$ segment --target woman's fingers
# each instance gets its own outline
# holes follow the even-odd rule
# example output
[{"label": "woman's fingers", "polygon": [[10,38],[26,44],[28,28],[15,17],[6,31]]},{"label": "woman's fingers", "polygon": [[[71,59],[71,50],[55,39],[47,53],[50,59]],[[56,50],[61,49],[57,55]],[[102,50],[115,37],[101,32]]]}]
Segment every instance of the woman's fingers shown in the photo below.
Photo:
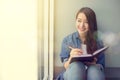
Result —
[{"label": "woman's fingers", "polygon": [[76,51],[78,51],[82,53],[83,51],[82,50],[78,48],[74,48],[70,46],[69,47],[70,49]]},{"label": "woman's fingers", "polygon": [[82,51],[78,49],[74,49],[73,51],[76,55],[80,55],[83,54]]},{"label": "woman's fingers", "polygon": [[83,51],[82,50],[77,48],[73,48],[70,46],[68,47],[72,50],[71,51],[70,55],[81,55]]}]

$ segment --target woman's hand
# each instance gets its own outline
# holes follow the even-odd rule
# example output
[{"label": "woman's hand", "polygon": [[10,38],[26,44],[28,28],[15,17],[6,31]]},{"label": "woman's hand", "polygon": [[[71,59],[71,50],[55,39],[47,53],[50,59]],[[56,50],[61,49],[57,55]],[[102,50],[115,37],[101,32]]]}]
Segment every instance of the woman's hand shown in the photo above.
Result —
[{"label": "woman's hand", "polygon": [[69,45],[70,50],[71,48],[70,57],[73,57],[75,55],[82,55],[83,53],[83,51],[81,49],[77,48],[73,48],[70,46]]},{"label": "woman's hand", "polygon": [[71,46],[68,47],[71,49],[70,56],[68,60],[68,62],[67,60],[64,64],[65,69],[67,69],[73,56],[76,55],[81,55],[83,53],[81,49],[76,48],[72,48]]}]

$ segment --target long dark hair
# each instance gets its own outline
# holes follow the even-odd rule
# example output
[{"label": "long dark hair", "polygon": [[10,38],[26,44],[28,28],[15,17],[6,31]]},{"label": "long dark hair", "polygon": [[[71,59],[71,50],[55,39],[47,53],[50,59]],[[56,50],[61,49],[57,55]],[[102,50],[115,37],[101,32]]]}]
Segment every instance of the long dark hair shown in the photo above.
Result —
[{"label": "long dark hair", "polygon": [[80,9],[76,15],[76,20],[79,14],[80,13],[84,13],[88,21],[89,26],[89,30],[87,34],[85,43],[87,46],[87,50],[88,54],[92,54],[97,48],[97,41],[96,43],[97,35],[97,24],[95,12],[90,8],[86,7],[84,7]]}]

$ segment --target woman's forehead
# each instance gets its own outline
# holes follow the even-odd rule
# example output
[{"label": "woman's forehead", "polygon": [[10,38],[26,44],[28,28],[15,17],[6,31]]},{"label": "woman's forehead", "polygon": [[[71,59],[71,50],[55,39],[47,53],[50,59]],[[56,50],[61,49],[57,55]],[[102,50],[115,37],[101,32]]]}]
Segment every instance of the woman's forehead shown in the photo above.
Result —
[{"label": "woman's forehead", "polygon": [[83,13],[79,13],[77,17],[77,19],[86,20],[87,20],[87,18],[85,14]]}]

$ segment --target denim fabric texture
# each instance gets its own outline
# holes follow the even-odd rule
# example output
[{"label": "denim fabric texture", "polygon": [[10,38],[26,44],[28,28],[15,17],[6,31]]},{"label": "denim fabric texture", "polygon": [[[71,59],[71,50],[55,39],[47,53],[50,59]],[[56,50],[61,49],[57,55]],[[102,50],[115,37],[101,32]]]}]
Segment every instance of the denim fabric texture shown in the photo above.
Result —
[{"label": "denim fabric texture", "polygon": [[[61,61],[63,64],[67,61],[70,55],[71,48],[70,50],[69,47],[70,46],[74,48],[81,48],[81,43],[82,45],[80,38],[79,39],[79,34],[77,31],[69,35],[64,38],[62,43],[60,55]],[[79,70],[75,70],[74,67],[73,70],[78,71],[78,74],[77,75],[85,75],[85,76],[87,75],[83,73],[85,72],[86,74],[86,71],[90,71],[88,72],[87,73],[88,76],[86,77],[91,78],[88,80],[93,80],[95,79],[93,79],[88,75],[92,73],[91,70],[94,69],[90,67],[90,68],[89,70],[89,66],[87,70],[84,70],[84,67],[81,67],[83,63],[81,62],[78,63],[81,65],[77,66],[73,66],[78,68],[75,69],[79,68]],[[104,69],[105,65],[105,55],[102,51],[102,53],[98,55],[96,64],[98,64],[102,66]],[[67,73],[70,71],[74,72],[72,70],[73,69],[67,69],[69,70],[64,71],[58,75],[57,80],[73,80],[72,78],[70,79],[63,79],[66,78],[65,75],[72,75]],[[99,49],[103,47],[103,42],[99,39],[97,39],[97,48]],[[104,72],[97,71],[95,71],[99,69],[95,67],[93,68],[97,69],[92,71],[99,72],[101,74]],[[85,80],[81,78],[84,77],[83,76],[79,76],[80,78],[79,80]],[[69,67],[73,64],[71,63]],[[74,80],[78,80],[79,79],[74,79]],[[95,80],[100,80],[101,79],[97,79]],[[81,70],[82,72],[82,74],[81,74]],[[103,78],[102,80],[104,80]]]},{"label": "denim fabric texture", "polygon": [[63,75],[64,80],[105,80],[105,75],[104,74],[103,67],[101,65],[97,65],[97,64],[87,66],[87,70],[86,68],[86,65],[80,62],[74,62],[70,64],[68,68]]}]

